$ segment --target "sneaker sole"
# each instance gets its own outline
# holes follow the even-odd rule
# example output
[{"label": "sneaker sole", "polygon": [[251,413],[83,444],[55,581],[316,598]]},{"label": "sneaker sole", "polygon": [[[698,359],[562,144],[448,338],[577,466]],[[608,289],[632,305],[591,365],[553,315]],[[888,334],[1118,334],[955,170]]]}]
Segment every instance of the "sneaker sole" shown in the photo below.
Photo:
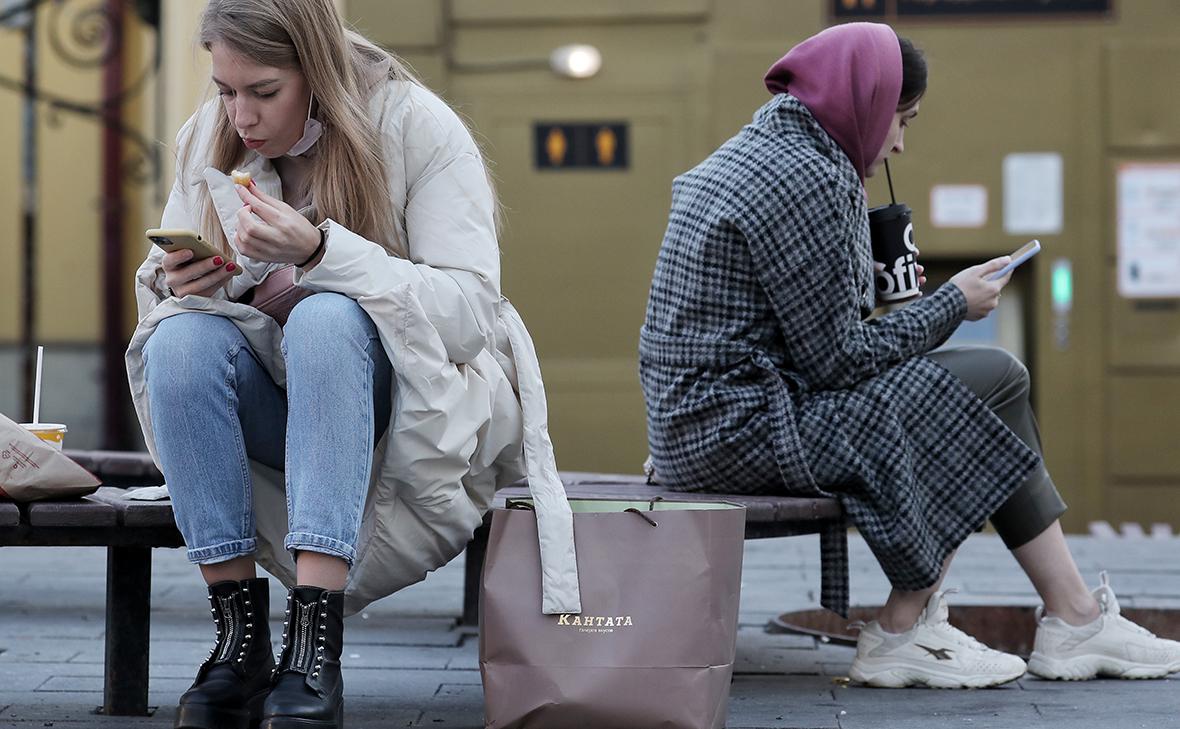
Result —
[{"label": "sneaker sole", "polygon": [[978,675],[964,676],[934,675],[915,668],[900,667],[895,663],[875,669],[865,661],[854,662],[850,670],[850,678],[859,683],[878,688],[904,688],[914,686],[924,686],[943,689],[984,688],[1002,685],[1024,676],[1025,670],[1008,674]]},{"label": "sneaker sole", "polygon": [[1053,659],[1034,652],[1027,663],[1030,672],[1044,679],[1074,681],[1091,679],[1101,676],[1133,680],[1162,678],[1180,670],[1180,664],[1150,665],[1121,660],[1103,656],[1086,655],[1063,659]]}]

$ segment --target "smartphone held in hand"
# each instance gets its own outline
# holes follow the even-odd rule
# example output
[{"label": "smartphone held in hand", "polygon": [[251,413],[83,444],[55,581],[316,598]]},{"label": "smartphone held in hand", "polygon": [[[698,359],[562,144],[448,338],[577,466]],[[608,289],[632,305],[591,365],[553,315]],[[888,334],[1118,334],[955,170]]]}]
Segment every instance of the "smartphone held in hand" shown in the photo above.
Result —
[{"label": "smartphone held in hand", "polygon": [[1033,239],[1016,251],[1011,254],[1011,261],[1003,268],[988,277],[988,281],[995,281],[1001,279],[1008,274],[1040,252],[1041,246],[1038,239]]},{"label": "smartphone held in hand", "polygon": [[[191,261],[196,261],[223,255],[194,231],[181,229],[151,229],[146,231],[145,236],[163,250],[169,253],[184,249],[192,251],[194,255]],[[240,275],[243,270],[240,266],[236,266],[233,275]]]}]

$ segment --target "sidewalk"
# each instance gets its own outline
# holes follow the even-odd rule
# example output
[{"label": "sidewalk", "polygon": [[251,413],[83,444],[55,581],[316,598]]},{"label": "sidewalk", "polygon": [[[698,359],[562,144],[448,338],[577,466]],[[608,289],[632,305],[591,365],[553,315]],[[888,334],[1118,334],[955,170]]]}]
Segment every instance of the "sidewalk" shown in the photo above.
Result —
[{"label": "sidewalk", "polygon": [[[1180,726],[1180,680],[1058,683],[1027,677],[999,689],[974,691],[878,690],[844,685],[853,650],[798,636],[768,634],[762,630],[768,619],[784,611],[818,606],[818,540],[806,537],[747,542],[738,651],[728,722],[730,729],[794,727],[810,729],[917,729],[951,727],[1058,727],[1106,729]],[[213,638],[203,584],[180,550],[156,550],[154,558],[150,704],[158,709],[147,718],[105,717],[91,713],[101,701],[104,642],[105,550],[86,548],[13,548],[0,549],[0,727],[108,728],[123,727],[172,727],[176,699],[189,685]],[[454,627],[461,607],[462,557],[419,584],[347,620],[345,660],[348,729],[375,727],[482,727],[482,706],[476,634]],[[1180,607],[1180,539],[1077,537],[1070,542],[1087,580],[1096,585],[1098,570],[1107,569],[1124,606]],[[962,589],[954,603],[1036,604],[1035,594],[997,537],[977,534],[960,550],[947,584]],[[851,539],[853,604],[881,603],[888,587],[862,540]],[[285,593],[272,583],[272,625],[280,628]]]}]

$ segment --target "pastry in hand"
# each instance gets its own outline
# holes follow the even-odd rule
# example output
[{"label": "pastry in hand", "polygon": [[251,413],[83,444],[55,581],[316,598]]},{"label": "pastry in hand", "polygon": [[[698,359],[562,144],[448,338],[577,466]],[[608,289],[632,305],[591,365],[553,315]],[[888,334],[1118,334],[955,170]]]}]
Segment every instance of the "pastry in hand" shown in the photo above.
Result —
[{"label": "pastry in hand", "polygon": [[252,181],[252,177],[250,173],[235,169],[230,173],[230,177],[234,184],[241,185],[244,187],[249,188]]}]

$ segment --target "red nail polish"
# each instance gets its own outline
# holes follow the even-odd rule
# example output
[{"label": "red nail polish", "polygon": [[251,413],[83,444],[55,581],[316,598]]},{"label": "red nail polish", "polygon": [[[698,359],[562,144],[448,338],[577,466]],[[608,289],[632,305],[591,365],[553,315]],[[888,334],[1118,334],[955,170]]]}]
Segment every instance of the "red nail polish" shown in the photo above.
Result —
[{"label": "red nail polish", "polygon": [[216,256],[213,261],[216,266],[220,266],[222,265],[224,261],[223,260],[220,256]]},{"label": "red nail polish", "polygon": [[235,270],[236,267],[234,263],[230,263],[226,265],[226,270],[231,272]]}]

